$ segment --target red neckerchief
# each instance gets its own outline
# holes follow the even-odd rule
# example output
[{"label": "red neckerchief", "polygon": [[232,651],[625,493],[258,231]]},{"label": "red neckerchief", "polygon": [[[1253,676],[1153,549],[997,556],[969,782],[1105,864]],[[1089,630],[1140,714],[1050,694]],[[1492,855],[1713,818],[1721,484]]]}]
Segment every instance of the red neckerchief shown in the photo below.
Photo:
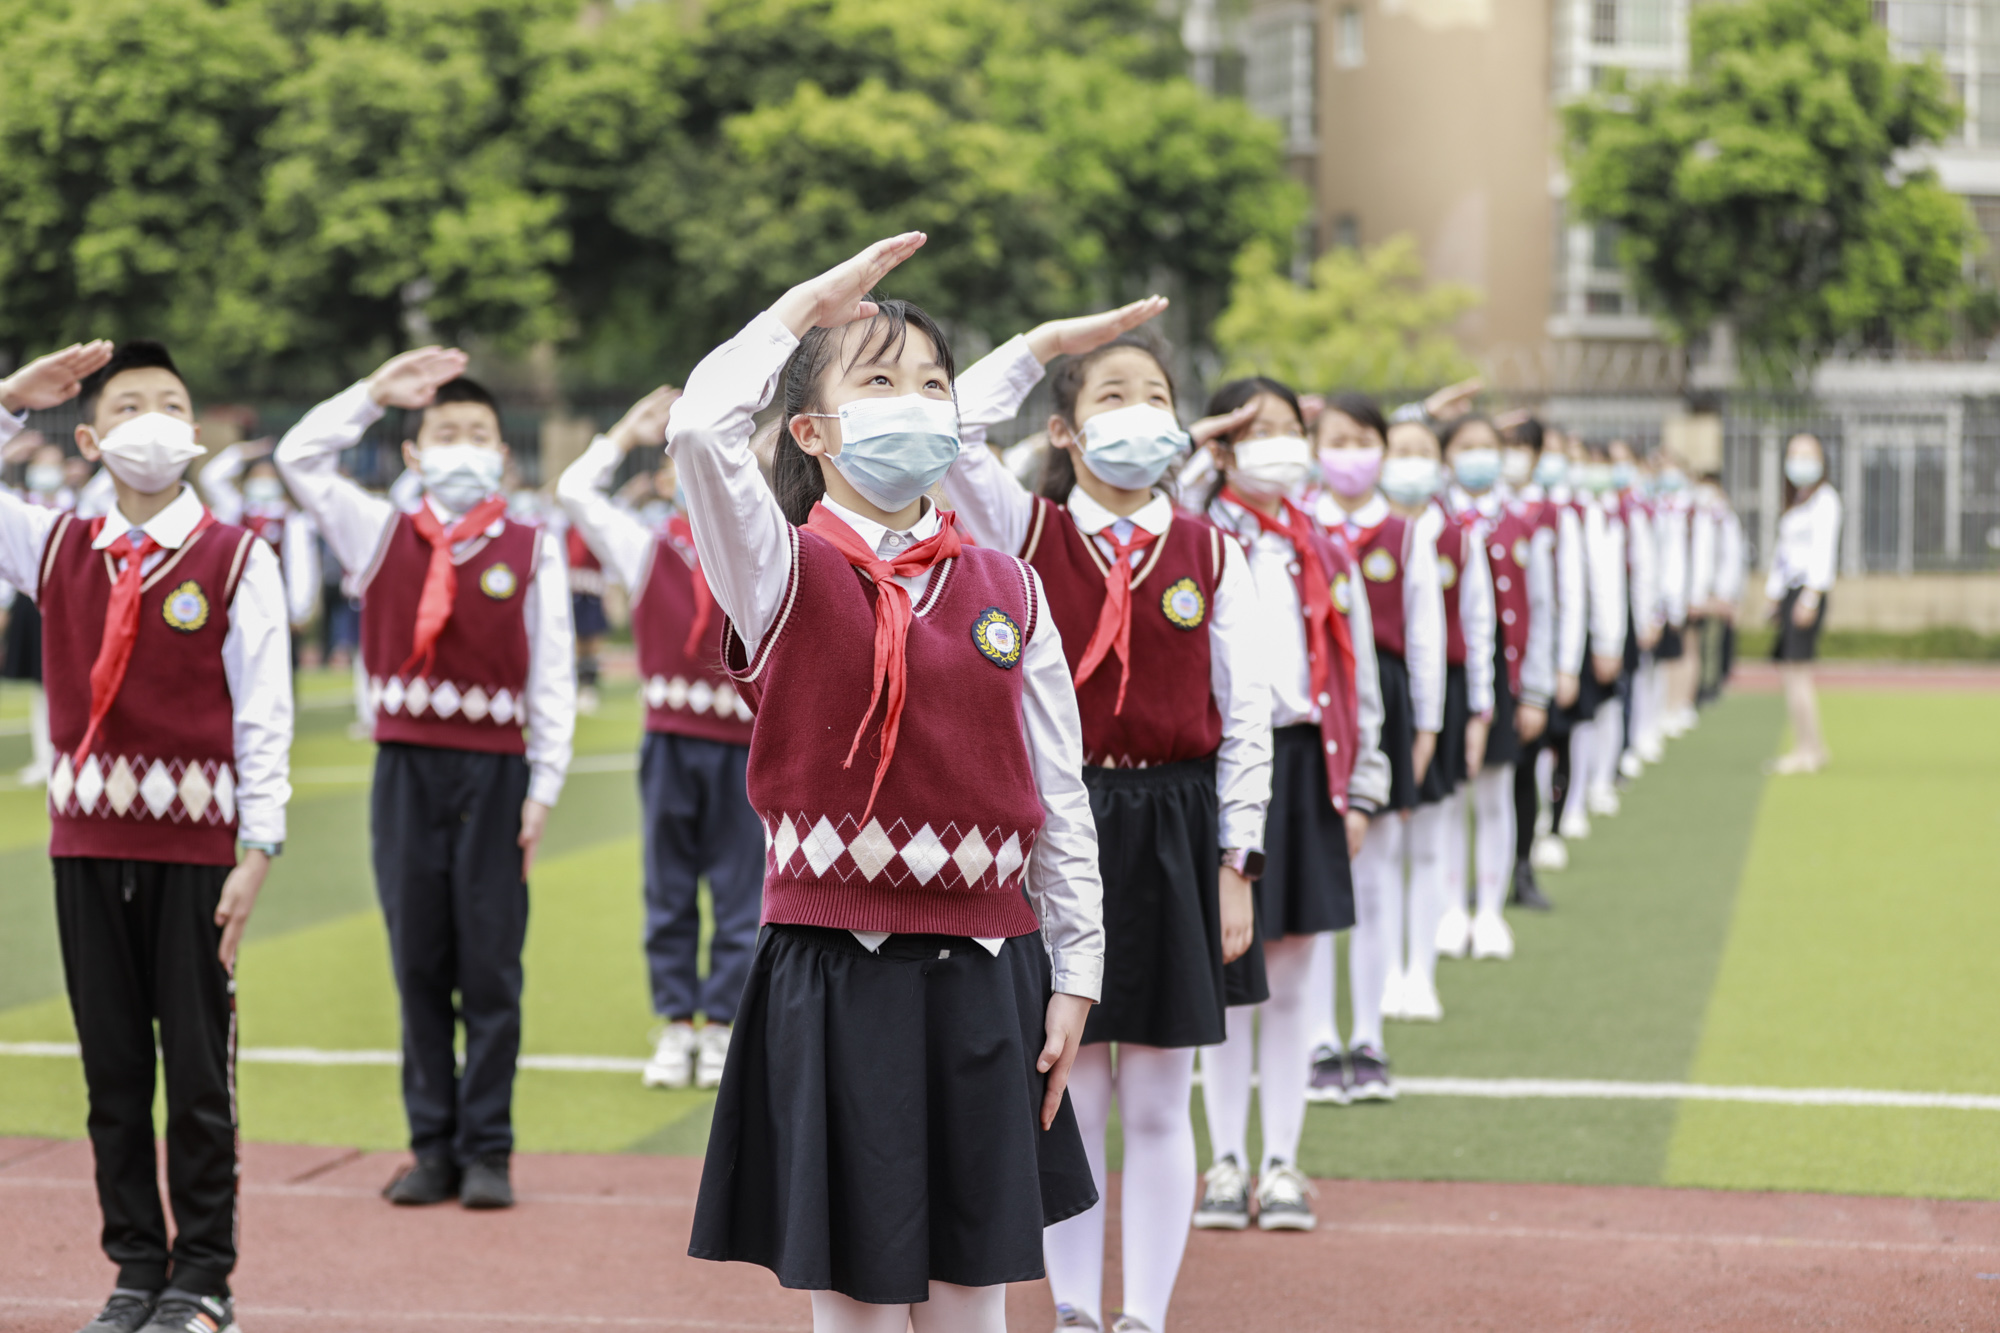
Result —
[{"label": "red neckerchief", "polygon": [[[129,528],[106,548],[111,559],[127,561],[115,579],[106,610],[99,652],[90,670],[91,702],[86,732],[74,755],[74,762],[81,766],[125,679],[137,636],[144,560],[165,548],[139,528]],[[206,508],[180,549],[186,549],[202,532],[217,522]],[[103,517],[93,520],[87,529],[93,542],[102,529]]]},{"label": "red neckerchief", "polygon": [[446,530],[426,499],[412,515],[414,530],[432,547],[420,598],[414,630],[412,652],[399,670],[399,675],[427,676],[435,664],[435,644],[452,613],[456,591],[456,572],[451,553],[454,546],[478,536],[506,513],[507,497],[498,494],[485,500]]},{"label": "red neckerchief", "polygon": [[1135,522],[1131,538],[1121,542],[1108,528],[1098,534],[1114,548],[1106,580],[1106,594],[1095,628],[1075,671],[1074,684],[1080,688],[1110,654],[1115,652],[1120,665],[1119,687],[1114,707],[1114,716],[1122,713],[1130,672],[1131,585],[1135,572],[1129,557],[1152,546],[1158,535],[1141,528]]},{"label": "red neckerchief", "polygon": [[887,696],[882,735],[882,751],[861,823],[866,824],[894,752],[907,692],[906,640],[913,613],[909,595],[894,578],[913,577],[960,553],[961,541],[955,530],[955,512],[939,510],[940,530],[885,562],[850,526],[821,504],[814,507],[805,526],[826,540],[875,585],[873,691],[842,768],[850,768],[878,701]]},{"label": "red neckerchief", "polygon": [[[701,567],[698,553],[691,562],[691,580],[694,607],[688,635],[684,647],[684,656],[699,661],[700,646],[712,617],[716,603]],[[694,550],[691,527],[685,516],[675,515],[668,520],[668,527],[671,534],[688,545],[690,551]]]},{"label": "red neckerchief", "polygon": [[1353,682],[1355,669],[1351,633],[1345,616],[1334,614],[1331,597],[1331,575],[1322,562],[1317,544],[1311,539],[1312,521],[1288,499],[1281,500],[1284,522],[1276,521],[1246,501],[1229,485],[1220,494],[1250,515],[1262,531],[1283,537],[1292,544],[1299,563],[1294,578],[1301,602],[1306,632],[1312,700],[1322,708],[1333,657],[1328,644],[1338,651],[1344,682]]}]

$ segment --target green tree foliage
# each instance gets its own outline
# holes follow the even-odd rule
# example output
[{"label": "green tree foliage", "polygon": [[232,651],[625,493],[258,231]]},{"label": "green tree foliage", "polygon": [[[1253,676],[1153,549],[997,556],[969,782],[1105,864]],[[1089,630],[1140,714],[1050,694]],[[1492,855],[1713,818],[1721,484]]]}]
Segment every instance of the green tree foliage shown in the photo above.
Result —
[{"label": "green tree foliage", "polygon": [[1425,284],[1423,262],[1413,238],[1404,233],[1365,250],[1335,248],[1315,261],[1307,287],[1293,282],[1268,243],[1251,243],[1238,257],[1231,301],[1214,325],[1215,342],[1225,358],[1226,376],[1266,374],[1306,391],[1358,390],[1372,392],[1433,386],[1462,379],[1476,371],[1451,330],[1455,322],[1481,302],[1476,290],[1459,284]]},{"label": "green tree foliage", "polygon": [[1720,320],[1733,326],[1745,371],[1759,380],[1796,381],[1832,351],[1867,338],[1935,344],[1949,335],[1952,313],[1964,303],[1963,259],[1973,234],[1964,206],[1926,170],[1901,170],[1899,154],[1943,139],[1960,117],[1939,66],[1895,61],[1866,0],[1746,0],[1695,8],[1689,78],[1580,101],[1566,111],[1572,207],[1586,220],[1613,222],[1621,229],[1620,256],[1644,301],[1680,341],[1699,337]]},{"label": "green tree foliage", "polygon": [[1182,77],[1179,40],[1152,0],[788,0],[612,5],[568,0],[0,0],[0,145],[9,167],[0,185],[0,349],[18,355],[67,335],[152,332],[171,337],[210,382],[320,386],[427,332],[506,350],[555,343],[573,383],[627,386],[677,374],[785,286],[888,232],[921,227],[933,242],[893,283],[955,327],[998,338],[1043,317],[1164,288],[1198,338],[1222,301],[1237,252],[1252,239],[1282,244],[1304,203],[1284,174],[1278,133],[1239,103],[1203,95]]}]

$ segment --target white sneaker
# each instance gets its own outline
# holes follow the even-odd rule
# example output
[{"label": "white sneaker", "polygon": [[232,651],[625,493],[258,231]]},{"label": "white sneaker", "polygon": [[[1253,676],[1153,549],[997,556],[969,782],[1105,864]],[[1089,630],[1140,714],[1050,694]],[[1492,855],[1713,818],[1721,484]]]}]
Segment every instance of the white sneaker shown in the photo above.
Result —
[{"label": "white sneaker", "polygon": [[1316,1192],[1304,1175],[1291,1163],[1273,1161],[1259,1180],[1257,1191],[1259,1229],[1267,1231],[1283,1230],[1310,1231],[1316,1228],[1316,1219],[1308,1197]]},{"label": "white sneaker", "polygon": [[1591,825],[1588,813],[1582,806],[1573,806],[1566,810],[1558,824],[1557,831],[1564,840],[1586,840],[1591,834]]},{"label": "white sneaker", "polygon": [[1404,973],[1399,970],[1390,973],[1385,982],[1382,1004],[1382,1017],[1386,1020],[1402,1020],[1405,1016],[1406,978]]},{"label": "white sneaker", "polygon": [[1614,788],[1607,784],[1593,787],[1586,792],[1585,807],[1590,814],[1602,817],[1614,817],[1620,812],[1621,804],[1620,797]]},{"label": "white sneaker", "polygon": [[698,1089],[709,1090],[718,1088],[722,1080],[732,1032],[731,1025],[709,1021],[700,1030],[695,1082]]},{"label": "white sneaker", "polygon": [[642,1084],[647,1087],[683,1089],[689,1086],[693,1078],[693,1068],[697,1037],[693,1024],[682,1021],[669,1023],[657,1038],[655,1051],[642,1072]]},{"label": "white sneaker", "polygon": [[576,711],[582,716],[594,716],[601,710],[601,699],[597,688],[593,686],[580,686],[576,693]]},{"label": "white sneaker", "polygon": [[1636,749],[1628,749],[1621,755],[1618,766],[1619,774],[1629,780],[1633,780],[1643,775],[1645,761]]},{"label": "white sneaker", "polygon": [[47,768],[37,763],[31,763],[16,773],[16,780],[22,787],[46,787],[50,776]]},{"label": "white sneaker", "polygon": [[1203,1178],[1203,1193],[1192,1219],[1193,1228],[1200,1229],[1245,1230],[1250,1223],[1249,1190],[1248,1178],[1233,1153],[1216,1160]]},{"label": "white sneaker", "polygon": [[1568,868],[1567,846],[1561,837],[1553,834],[1544,834],[1537,837],[1531,848],[1530,862],[1536,871],[1559,872]]},{"label": "white sneaker", "polygon": [[1662,720],[1661,730],[1664,736],[1670,739],[1677,739],[1685,735],[1692,725],[1684,711],[1675,711]]},{"label": "white sneaker", "polygon": [[1436,947],[1440,956],[1458,959],[1465,957],[1470,940],[1470,918],[1462,906],[1455,903],[1449,906],[1439,922],[1436,938]]},{"label": "white sneaker", "polygon": [[1476,960],[1508,960],[1513,956],[1514,942],[1510,928],[1501,914],[1497,912],[1474,914],[1471,925],[1471,957]]},{"label": "white sneaker", "polygon": [[1640,758],[1647,764],[1657,764],[1664,758],[1664,746],[1659,732],[1650,730],[1638,739],[1635,748]]},{"label": "white sneaker", "polygon": [[1434,982],[1427,982],[1417,976],[1406,976],[1403,986],[1401,1016],[1405,1021],[1440,1022],[1444,1016],[1441,1000],[1436,991]]},{"label": "white sneaker", "polygon": [[1539,804],[1534,829],[1534,835],[1538,838],[1553,833],[1553,826],[1554,814],[1548,803],[1544,801]]},{"label": "white sneaker", "polygon": [[1066,1303],[1059,1303],[1056,1308],[1057,1316],[1056,1333],[1060,1333],[1064,1330],[1085,1330],[1089,1333],[1098,1333],[1100,1325],[1087,1314]]}]

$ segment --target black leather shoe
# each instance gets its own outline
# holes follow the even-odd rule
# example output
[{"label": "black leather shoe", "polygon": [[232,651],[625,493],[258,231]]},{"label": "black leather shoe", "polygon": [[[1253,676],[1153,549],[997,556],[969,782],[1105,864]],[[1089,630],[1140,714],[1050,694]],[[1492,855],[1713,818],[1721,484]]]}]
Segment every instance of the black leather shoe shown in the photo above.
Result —
[{"label": "black leather shoe", "polygon": [[459,1197],[461,1173],[450,1157],[442,1155],[420,1155],[413,1164],[402,1169],[383,1191],[384,1196],[396,1205],[417,1206],[441,1203]]},{"label": "black leather shoe", "polygon": [[468,1209],[502,1209],[512,1207],[514,1202],[509,1176],[509,1156],[501,1153],[480,1158],[465,1169],[459,1196],[461,1204]]},{"label": "black leather shoe", "polygon": [[1527,859],[1516,863],[1508,905],[1538,911],[1551,911],[1554,905],[1540,889],[1533,867]]}]

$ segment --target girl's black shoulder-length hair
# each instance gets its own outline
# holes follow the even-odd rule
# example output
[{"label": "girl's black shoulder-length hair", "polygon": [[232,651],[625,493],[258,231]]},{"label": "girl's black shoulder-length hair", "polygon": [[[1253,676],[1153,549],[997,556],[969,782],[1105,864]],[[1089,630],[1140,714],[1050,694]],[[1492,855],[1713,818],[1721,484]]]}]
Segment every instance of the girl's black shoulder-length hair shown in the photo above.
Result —
[{"label": "girl's black shoulder-length hair", "polygon": [[1332,394],[1326,399],[1323,410],[1338,412],[1349,417],[1364,428],[1371,430],[1385,442],[1389,424],[1376,399],[1369,395],[1354,391],[1346,391]]},{"label": "girl's black shoulder-length hair", "polygon": [[1499,438],[1497,431],[1493,431],[1491,419],[1481,414],[1473,413],[1456,418],[1442,427],[1438,434],[1440,449],[1448,449],[1455,438],[1465,430],[1475,425],[1483,425],[1495,434],[1496,442]]},{"label": "girl's black shoulder-length hair", "polygon": [[[1224,383],[1214,391],[1207,404],[1206,415],[1211,418],[1225,416],[1240,409],[1260,396],[1269,395],[1277,398],[1288,406],[1303,433],[1306,428],[1302,405],[1295,391],[1280,381],[1264,376],[1248,376]],[[1200,512],[1207,512],[1229,481],[1226,472],[1218,466],[1217,474],[1206,495]],[[1234,440],[1218,442],[1232,444]]]},{"label": "girl's black shoulder-length hair", "polygon": [[900,356],[912,328],[929,339],[948,378],[955,382],[955,362],[944,331],[930,315],[909,301],[871,296],[879,311],[862,324],[843,361],[842,351],[850,325],[831,328],[815,327],[806,332],[786,363],[781,378],[782,416],[772,461],[772,487],[788,522],[802,527],[826,491],[820,460],[804,452],[791,432],[790,421],[799,414],[825,410],[821,383],[830,368],[844,374],[856,365],[888,363]]},{"label": "girl's black shoulder-length hair", "polygon": [[[1121,348],[1141,351],[1156,362],[1166,380],[1172,402],[1178,407],[1178,389],[1168,362],[1169,352],[1165,342],[1144,332],[1129,332],[1089,352],[1059,359],[1049,377],[1055,414],[1075,429],[1077,403],[1091,368]],[[1059,504],[1067,500],[1076,483],[1074,452],[1051,445],[1045,452],[1042,472],[1036,488],[1037,494]]]}]

